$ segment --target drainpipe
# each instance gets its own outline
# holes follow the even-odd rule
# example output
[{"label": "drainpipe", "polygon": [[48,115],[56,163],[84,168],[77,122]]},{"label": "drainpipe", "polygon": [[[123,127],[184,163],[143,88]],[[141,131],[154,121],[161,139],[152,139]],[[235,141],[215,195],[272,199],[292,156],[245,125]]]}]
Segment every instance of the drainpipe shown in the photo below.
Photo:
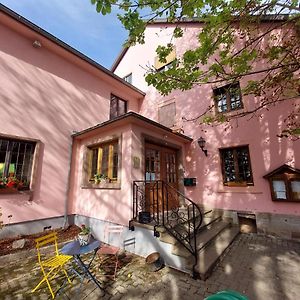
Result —
[{"label": "drainpipe", "polygon": [[[70,190],[70,184],[71,172],[71,168],[73,149],[73,141],[74,139],[72,135],[71,136],[71,142],[69,147],[68,160],[68,167],[67,184],[65,196],[64,210],[64,214],[63,227],[65,229],[69,226],[68,219],[68,197]],[[73,135],[76,132],[72,132]]]}]

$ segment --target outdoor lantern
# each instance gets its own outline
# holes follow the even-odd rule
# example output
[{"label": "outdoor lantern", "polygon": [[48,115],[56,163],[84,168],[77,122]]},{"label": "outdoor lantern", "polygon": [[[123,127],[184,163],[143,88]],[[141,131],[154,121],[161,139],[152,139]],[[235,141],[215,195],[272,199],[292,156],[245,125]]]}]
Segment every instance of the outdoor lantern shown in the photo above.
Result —
[{"label": "outdoor lantern", "polygon": [[204,138],[202,137],[200,137],[197,142],[198,142],[198,144],[202,151],[204,152],[205,156],[209,155],[207,154],[207,150],[205,149],[204,149],[206,142]]},{"label": "outdoor lantern", "polygon": [[41,42],[37,40],[35,40],[32,45],[34,48],[41,48],[42,46]]}]

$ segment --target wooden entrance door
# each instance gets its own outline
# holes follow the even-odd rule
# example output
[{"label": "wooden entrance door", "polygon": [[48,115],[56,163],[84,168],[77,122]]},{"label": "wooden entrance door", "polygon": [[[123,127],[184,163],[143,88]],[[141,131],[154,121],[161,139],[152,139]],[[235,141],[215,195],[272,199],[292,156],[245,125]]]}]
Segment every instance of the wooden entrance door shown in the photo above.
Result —
[{"label": "wooden entrance door", "polygon": [[[159,212],[163,210],[162,203],[162,193],[163,195],[161,180],[162,180],[170,185],[175,189],[179,188],[178,187],[178,179],[177,172],[178,168],[177,157],[177,150],[147,143],[145,149],[145,180],[147,181],[146,186],[145,194],[146,206],[146,210],[151,212]],[[168,198],[168,210],[174,207],[178,207],[178,197],[171,191]],[[166,202],[164,204],[166,207]]]}]

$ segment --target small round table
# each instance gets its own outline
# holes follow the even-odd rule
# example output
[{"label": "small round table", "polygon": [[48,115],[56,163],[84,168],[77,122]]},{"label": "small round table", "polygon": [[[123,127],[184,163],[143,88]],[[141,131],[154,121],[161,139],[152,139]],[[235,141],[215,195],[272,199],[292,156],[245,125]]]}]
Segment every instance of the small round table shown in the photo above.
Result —
[{"label": "small round table", "polygon": [[[63,254],[68,255],[72,255],[74,258],[77,264],[80,268],[84,274],[83,278],[86,275],[90,277],[97,286],[99,289],[103,290],[98,281],[89,270],[90,267],[101,244],[101,242],[97,240],[93,239],[88,244],[84,246],[80,246],[79,242],[75,241],[68,243],[64,245],[60,252]],[[87,265],[83,262],[80,256],[81,255],[86,254],[91,252],[94,251],[93,257]],[[81,277],[78,273],[79,272],[74,272]]]}]

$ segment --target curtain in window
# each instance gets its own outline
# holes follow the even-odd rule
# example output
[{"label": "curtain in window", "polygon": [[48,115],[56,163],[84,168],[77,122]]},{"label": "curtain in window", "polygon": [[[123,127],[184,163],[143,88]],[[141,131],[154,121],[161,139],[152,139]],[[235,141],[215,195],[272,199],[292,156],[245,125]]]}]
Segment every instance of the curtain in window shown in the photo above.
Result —
[{"label": "curtain in window", "polygon": [[276,199],[284,199],[286,200],[287,198],[285,182],[282,180],[274,180],[273,183],[273,188]]}]

